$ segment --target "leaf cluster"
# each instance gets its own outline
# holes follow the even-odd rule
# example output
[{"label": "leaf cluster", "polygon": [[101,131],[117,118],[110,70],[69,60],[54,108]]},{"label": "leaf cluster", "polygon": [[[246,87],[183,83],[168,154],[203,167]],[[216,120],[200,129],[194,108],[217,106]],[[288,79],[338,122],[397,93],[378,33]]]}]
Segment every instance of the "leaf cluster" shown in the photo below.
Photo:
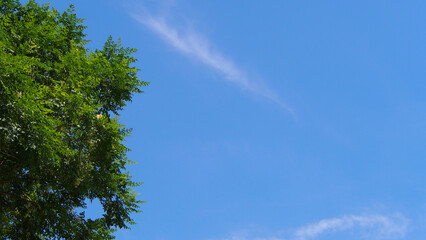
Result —
[{"label": "leaf cluster", "polygon": [[[86,47],[83,20],[77,17],[72,6],[62,14],[46,4],[40,5],[30,0],[25,6],[14,0],[0,0],[0,239],[112,239],[114,228],[126,228],[133,223],[129,215],[133,212],[137,212],[140,204],[132,188],[139,184],[132,181],[125,167],[131,161],[126,158],[127,149],[122,143],[131,131],[119,123],[117,116],[131,99],[134,93],[141,93],[141,87],[149,85],[137,78],[138,69],[131,65],[137,60],[130,55],[137,49],[121,47],[121,42],[108,38],[102,50],[89,51]],[[86,201],[98,199],[103,206],[103,217],[96,219],[86,218],[84,212],[75,211],[86,207]]]}]

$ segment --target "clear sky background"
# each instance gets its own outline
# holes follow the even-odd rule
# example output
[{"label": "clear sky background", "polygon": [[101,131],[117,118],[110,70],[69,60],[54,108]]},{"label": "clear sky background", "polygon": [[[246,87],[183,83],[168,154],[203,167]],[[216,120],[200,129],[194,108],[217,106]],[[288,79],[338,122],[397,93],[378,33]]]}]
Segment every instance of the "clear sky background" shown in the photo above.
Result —
[{"label": "clear sky background", "polygon": [[[135,55],[142,80],[151,82],[143,94],[137,95],[121,116],[122,123],[134,129],[126,144],[132,149],[128,157],[137,162],[130,170],[135,180],[145,182],[138,190],[141,195],[143,213],[134,215],[136,223],[131,230],[119,230],[117,239],[188,240],[221,240],[402,239],[425,240],[426,234],[426,1],[367,0],[359,1],[249,1],[245,0],[211,1],[180,0],[112,1],[67,1],[54,1],[51,5],[60,10],[73,2],[79,17],[85,18],[90,49],[101,48],[109,35],[122,38],[124,45],[140,49]],[[96,216],[96,208],[87,211]]]}]

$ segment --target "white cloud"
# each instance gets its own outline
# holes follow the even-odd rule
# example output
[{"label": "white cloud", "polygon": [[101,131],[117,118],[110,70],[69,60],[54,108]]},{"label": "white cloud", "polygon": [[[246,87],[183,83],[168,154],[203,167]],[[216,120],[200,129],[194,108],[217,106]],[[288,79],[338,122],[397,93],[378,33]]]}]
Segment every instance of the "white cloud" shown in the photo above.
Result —
[{"label": "white cloud", "polygon": [[233,236],[229,238],[225,238],[221,240],[283,240],[285,239],[274,237],[253,237],[237,236]]},{"label": "white cloud", "polygon": [[235,233],[233,234],[232,234],[228,237],[217,239],[210,239],[213,240],[285,240],[285,239],[281,237],[271,236],[262,237],[255,234],[239,233]]},{"label": "white cloud", "polygon": [[404,237],[407,231],[408,221],[405,217],[399,214],[391,216],[375,215],[364,215],[358,216],[352,215],[339,218],[324,219],[316,223],[300,228],[295,231],[294,235],[297,240],[305,240],[314,239],[323,234],[329,233],[333,233],[348,230],[356,227],[365,229],[367,234],[372,238],[388,239]]},{"label": "white cloud", "polygon": [[294,231],[285,231],[279,234],[271,234],[264,231],[256,231],[256,229],[251,228],[234,232],[227,237],[214,240],[313,240],[318,238],[323,235],[331,235],[335,233],[347,231],[354,229],[360,237],[366,237],[363,239],[383,239],[381,240],[403,238],[407,231],[409,220],[400,214],[395,214],[390,216],[380,215],[350,215],[337,218],[324,219],[312,224],[299,228]]},{"label": "white cloud", "polygon": [[160,17],[154,17],[146,12],[143,14],[132,14],[133,18],[153,31],[160,36],[163,40],[183,54],[199,61],[224,75],[225,79],[234,83],[244,89],[273,101],[288,111],[294,118],[295,116],[294,111],[284,103],[282,101],[270,88],[248,78],[246,73],[238,67],[229,59],[223,56],[220,52],[213,50],[209,43],[209,41],[196,32],[188,30],[180,31],[175,27],[166,22],[164,18]]}]

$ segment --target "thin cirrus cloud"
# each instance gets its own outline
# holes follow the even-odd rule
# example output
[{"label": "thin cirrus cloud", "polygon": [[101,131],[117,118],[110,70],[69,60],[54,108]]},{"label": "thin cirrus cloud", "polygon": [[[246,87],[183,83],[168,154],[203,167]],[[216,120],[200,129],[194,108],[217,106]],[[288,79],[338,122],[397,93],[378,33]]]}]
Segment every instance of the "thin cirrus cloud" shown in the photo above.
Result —
[{"label": "thin cirrus cloud", "polygon": [[251,80],[244,71],[229,59],[219,52],[214,50],[209,43],[209,41],[198,33],[189,30],[181,31],[167,22],[163,17],[154,17],[145,11],[143,14],[130,14],[134,19],[154,32],[162,38],[167,43],[183,54],[196,60],[215,70],[223,75],[227,81],[232,82],[240,87],[253,93],[268,99],[278,104],[290,113],[294,118],[296,117],[294,111],[282,101],[274,91],[259,82]]},{"label": "thin cirrus cloud", "polygon": [[336,218],[324,219],[318,222],[298,229],[294,234],[295,239],[300,240],[312,240],[324,234],[329,234],[343,231],[355,228],[362,228],[366,230],[365,232],[370,238],[385,239],[403,238],[407,232],[408,220],[400,214],[396,214],[392,216],[374,215],[363,215],[359,216],[353,215]]},{"label": "thin cirrus cloud", "polygon": [[220,238],[220,240],[313,240],[325,235],[329,236],[339,232],[348,231],[352,229],[356,229],[358,234],[363,235],[364,239],[380,239],[384,240],[389,239],[397,239],[402,238],[406,235],[409,222],[407,218],[400,214],[395,214],[390,216],[380,215],[351,215],[335,218],[323,219],[315,223],[304,226],[293,231],[287,234],[278,234],[266,236],[258,233],[252,230],[239,231],[226,238]]}]

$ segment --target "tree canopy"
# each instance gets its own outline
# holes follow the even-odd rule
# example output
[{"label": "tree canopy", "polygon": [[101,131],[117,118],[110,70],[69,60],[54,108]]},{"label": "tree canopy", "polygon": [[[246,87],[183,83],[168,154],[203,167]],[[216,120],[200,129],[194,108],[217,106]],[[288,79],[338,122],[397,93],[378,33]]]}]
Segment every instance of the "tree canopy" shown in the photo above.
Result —
[{"label": "tree canopy", "polygon": [[[62,14],[48,5],[41,5],[32,0],[23,6],[18,0],[0,0],[0,239],[112,239],[114,229],[126,228],[133,223],[130,214],[138,211],[140,202],[132,188],[139,184],[132,181],[124,166],[133,162],[126,158],[127,149],[122,143],[130,131],[119,123],[117,116],[131,99],[134,93],[141,93],[141,87],[149,85],[137,77],[138,70],[131,65],[137,60],[130,55],[137,50],[120,46],[122,42],[108,39],[102,49],[93,51],[87,50],[83,21],[76,16],[72,6]],[[103,209],[104,215],[97,219],[89,219],[84,212],[86,201],[99,199]]]}]

